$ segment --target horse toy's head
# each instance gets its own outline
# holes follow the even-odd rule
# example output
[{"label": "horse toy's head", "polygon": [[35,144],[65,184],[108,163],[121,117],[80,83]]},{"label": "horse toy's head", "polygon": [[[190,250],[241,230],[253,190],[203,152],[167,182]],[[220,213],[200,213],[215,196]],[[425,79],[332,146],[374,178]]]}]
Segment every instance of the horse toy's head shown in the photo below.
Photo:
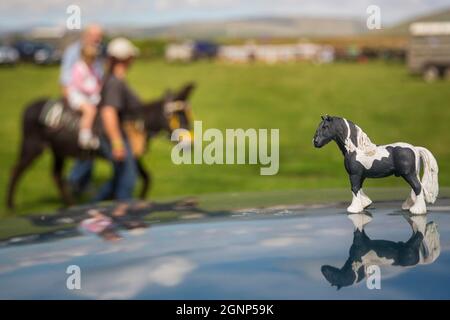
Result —
[{"label": "horse toy's head", "polygon": [[336,120],[339,119],[335,117],[331,117],[328,115],[322,116],[322,120],[317,129],[313,139],[313,143],[316,148],[320,148],[327,144],[337,136],[339,128],[336,124]]}]

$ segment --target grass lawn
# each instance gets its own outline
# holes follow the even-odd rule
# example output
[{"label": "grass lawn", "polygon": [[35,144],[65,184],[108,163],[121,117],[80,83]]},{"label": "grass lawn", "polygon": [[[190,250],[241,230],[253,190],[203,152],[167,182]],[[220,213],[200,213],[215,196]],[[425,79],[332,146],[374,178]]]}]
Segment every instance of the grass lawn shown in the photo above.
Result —
[{"label": "grass lawn", "polygon": [[[440,166],[440,186],[450,186],[450,82],[427,84],[408,74],[404,65],[379,63],[314,65],[310,64],[264,65],[231,65],[205,62],[186,65],[169,65],[161,61],[138,61],[133,67],[128,81],[145,100],[157,97],[168,87],[175,88],[193,79],[198,86],[191,100],[195,118],[203,121],[203,128],[280,128],[280,172],[274,176],[259,176],[259,165],[173,165],[170,159],[172,145],[165,135],[154,140],[145,159],[153,174],[154,184],[151,197],[158,199],[182,195],[225,192],[262,191],[314,188],[348,188],[348,177],[343,166],[342,155],[334,144],[319,150],[312,148],[311,139],[322,114],[339,115],[354,121],[367,133],[374,143],[381,144],[403,141],[429,148],[435,155]],[[39,96],[58,96],[58,68],[22,65],[15,68],[0,68],[0,135],[2,146],[0,150],[0,198],[4,201],[9,172],[16,158],[20,139],[21,114],[26,104]],[[50,175],[51,156],[46,152],[26,174],[19,184],[16,200],[19,213],[52,209],[61,205]],[[390,186],[402,186],[407,190],[406,183],[396,177],[377,180],[366,180],[368,187]],[[100,183],[110,176],[110,166],[102,160],[96,163],[95,182]],[[6,210],[0,209],[1,216]]]}]

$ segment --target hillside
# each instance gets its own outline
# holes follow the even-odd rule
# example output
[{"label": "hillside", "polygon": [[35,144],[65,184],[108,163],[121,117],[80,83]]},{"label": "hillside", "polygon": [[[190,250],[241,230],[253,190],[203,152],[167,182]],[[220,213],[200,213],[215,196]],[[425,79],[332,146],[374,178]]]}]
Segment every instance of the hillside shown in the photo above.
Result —
[{"label": "hillside", "polygon": [[407,20],[391,27],[381,31],[382,34],[386,35],[405,36],[409,34],[409,25],[415,22],[421,22],[444,21],[450,21],[450,8],[443,10],[420,16],[415,17]]},{"label": "hillside", "polygon": [[[135,37],[147,37],[192,38],[246,38],[250,37],[259,38],[278,38],[282,37],[287,38],[307,36],[317,37],[324,36],[349,36],[358,34],[365,31],[365,25],[362,21],[355,19],[321,18],[315,17],[261,17],[226,21],[196,22],[183,23],[167,26],[144,28],[129,30],[126,33]],[[125,31],[118,29],[112,31],[116,33],[122,33]]]}]

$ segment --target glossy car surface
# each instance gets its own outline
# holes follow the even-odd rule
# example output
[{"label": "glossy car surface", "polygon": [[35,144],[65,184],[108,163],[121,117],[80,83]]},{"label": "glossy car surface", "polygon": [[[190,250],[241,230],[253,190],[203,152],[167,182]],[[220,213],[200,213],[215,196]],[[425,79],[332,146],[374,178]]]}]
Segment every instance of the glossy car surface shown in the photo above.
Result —
[{"label": "glossy car surface", "polygon": [[[398,210],[400,202],[381,202],[364,214],[346,215],[344,205],[287,205],[214,212],[200,209],[191,203],[161,203],[150,206],[140,203],[130,204],[126,207],[106,206],[93,208],[81,207],[47,216],[34,215],[26,220],[34,227],[35,232],[3,239],[0,245],[0,298],[5,299],[313,299],[389,299],[450,298],[450,255],[449,251],[450,227],[450,200],[439,199],[426,216],[411,216]],[[80,267],[80,289],[69,290],[67,286],[67,268],[73,265]],[[155,212],[183,211],[179,218],[163,222]],[[378,265],[379,279],[373,279],[374,271]]]}]

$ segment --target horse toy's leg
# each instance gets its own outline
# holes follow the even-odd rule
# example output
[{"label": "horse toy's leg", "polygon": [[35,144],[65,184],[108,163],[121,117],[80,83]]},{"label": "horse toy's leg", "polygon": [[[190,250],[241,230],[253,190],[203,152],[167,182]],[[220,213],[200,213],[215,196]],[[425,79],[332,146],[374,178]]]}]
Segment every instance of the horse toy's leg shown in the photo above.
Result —
[{"label": "horse toy's leg", "polygon": [[361,193],[362,183],[363,183],[363,179],[361,175],[351,174],[353,175],[350,175],[351,188],[353,196],[351,205],[347,208],[347,211],[351,213],[358,213],[363,211],[364,210],[363,201],[363,197]]},{"label": "horse toy's leg", "polygon": [[350,175],[351,188],[353,196],[351,205],[347,209],[348,212],[353,213],[357,213],[361,212],[370,205],[372,201],[364,192],[362,188],[363,183],[364,179],[361,175],[355,174]]},{"label": "horse toy's leg", "polygon": [[[415,171],[401,176],[411,185],[412,189],[410,196],[402,205],[402,209],[407,210],[414,214],[424,214],[427,212],[426,203],[434,203],[437,197],[439,188],[438,183],[438,166],[436,160],[429,150],[425,148],[416,146],[414,148],[416,160],[416,166]],[[420,170],[420,160],[423,164],[423,175],[422,179],[419,178]]]},{"label": "horse toy's leg", "polygon": [[361,201],[363,208],[366,208],[372,204],[372,200],[365,194],[362,188],[361,187],[360,192]]},{"label": "horse toy's leg", "polygon": [[409,210],[414,204],[416,200],[416,195],[413,189],[411,189],[410,196],[403,202],[402,207],[403,210]]},{"label": "horse toy's leg", "polygon": [[408,208],[410,212],[414,214],[424,214],[427,212],[425,200],[423,192],[423,187],[418,177],[415,173],[408,174],[402,177],[409,183],[412,188],[411,196],[403,203],[402,208],[406,207],[409,205],[411,206]]}]

